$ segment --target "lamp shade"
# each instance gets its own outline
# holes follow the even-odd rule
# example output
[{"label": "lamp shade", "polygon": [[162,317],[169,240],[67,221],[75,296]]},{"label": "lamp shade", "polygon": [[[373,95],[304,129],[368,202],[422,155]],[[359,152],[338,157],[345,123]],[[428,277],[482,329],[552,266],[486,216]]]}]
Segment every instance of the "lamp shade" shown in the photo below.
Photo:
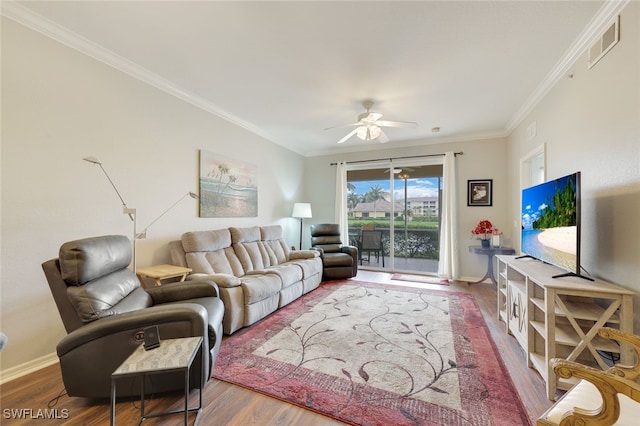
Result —
[{"label": "lamp shade", "polygon": [[312,218],[312,212],[310,203],[295,203],[293,209],[292,217],[297,218]]}]

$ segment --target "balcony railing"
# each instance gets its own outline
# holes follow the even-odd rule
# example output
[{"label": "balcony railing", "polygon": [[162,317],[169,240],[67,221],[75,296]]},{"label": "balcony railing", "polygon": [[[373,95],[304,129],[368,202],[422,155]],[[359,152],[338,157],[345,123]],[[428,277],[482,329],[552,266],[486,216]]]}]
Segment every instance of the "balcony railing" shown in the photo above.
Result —
[{"label": "balcony railing", "polygon": [[[428,259],[439,260],[439,229],[408,229],[396,227],[394,231],[394,256],[397,258]],[[390,228],[375,227],[376,230],[382,231],[382,237],[384,252],[387,256],[391,253]],[[349,237],[351,245],[358,246],[361,231],[361,227],[349,227]]]}]

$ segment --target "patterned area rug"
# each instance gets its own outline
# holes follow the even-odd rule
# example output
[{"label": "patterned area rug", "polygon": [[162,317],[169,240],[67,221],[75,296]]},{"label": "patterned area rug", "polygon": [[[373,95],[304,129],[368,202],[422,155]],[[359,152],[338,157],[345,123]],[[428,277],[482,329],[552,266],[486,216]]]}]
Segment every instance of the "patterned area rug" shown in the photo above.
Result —
[{"label": "patterned area rug", "polygon": [[449,280],[440,278],[421,275],[403,274],[393,274],[391,277],[392,280],[397,280],[402,281],[433,284],[444,285],[449,285]]},{"label": "patterned area rug", "polygon": [[223,340],[213,376],[318,412],[347,423],[366,425],[530,425],[529,420],[472,295],[462,293],[380,285],[350,280],[325,284],[263,320]]}]

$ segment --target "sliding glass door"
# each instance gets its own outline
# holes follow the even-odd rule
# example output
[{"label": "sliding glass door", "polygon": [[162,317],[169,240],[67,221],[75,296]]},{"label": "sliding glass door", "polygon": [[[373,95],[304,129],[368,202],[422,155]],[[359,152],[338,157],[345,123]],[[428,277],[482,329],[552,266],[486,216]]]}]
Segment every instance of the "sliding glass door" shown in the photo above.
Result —
[{"label": "sliding glass door", "polygon": [[442,166],[440,158],[427,158],[420,161],[403,162],[393,161],[347,165],[347,206],[350,244],[360,247],[361,267],[365,269],[379,269],[391,271],[428,274],[436,274],[438,269],[442,184]]}]

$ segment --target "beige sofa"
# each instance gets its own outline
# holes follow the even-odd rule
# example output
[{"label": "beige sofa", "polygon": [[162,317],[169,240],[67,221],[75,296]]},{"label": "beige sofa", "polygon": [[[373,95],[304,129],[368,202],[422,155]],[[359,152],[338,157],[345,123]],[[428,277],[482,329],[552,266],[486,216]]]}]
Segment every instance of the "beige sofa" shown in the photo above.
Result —
[{"label": "beige sofa", "polygon": [[206,231],[188,232],[183,234],[180,241],[173,241],[169,243],[172,261],[176,265],[192,268],[192,273],[188,276],[188,280],[212,280],[218,285],[225,310],[223,321],[223,330],[225,334],[231,334],[241,328],[252,324],[319,286],[322,278],[322,261],[317,250],[290,251],[282,236],[282,228],[277,225],[263,227],[233,228]]}]

